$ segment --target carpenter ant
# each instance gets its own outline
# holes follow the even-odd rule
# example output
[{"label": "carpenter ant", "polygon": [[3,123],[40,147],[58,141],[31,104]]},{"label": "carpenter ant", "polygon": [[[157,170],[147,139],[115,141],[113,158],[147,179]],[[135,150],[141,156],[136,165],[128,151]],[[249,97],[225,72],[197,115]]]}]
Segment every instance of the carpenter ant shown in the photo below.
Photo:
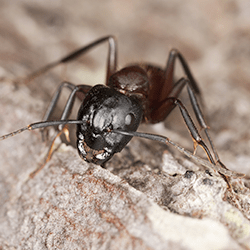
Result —
[{"label": "carpenter ant", "polygon": [[[68,63],[93,48],[107,41],[109,45],[107,68],[107,72],[105,85],[97,85],[93,87],[88,85],[75,85],[68,82],[64,82],[60,85],[51,102],[44,117],[44,121],[31,124],[26,127],[0,137],[0,141],[27,130],[31,130],[55,125],[59,126],[59,130],[63,131],[66,124],[76,124],[77,128],[77,147],[80,157],[86,161],[101,165],[107,161],[116,153],[121,151],[132,138],[134,136],[155,140],[171,144],[180,151],[206,167],[216,170],[223,176],[228,176],[237,175],[225,167],[220,160],[215,148],[209,135],[208,128],[197,100],[196,96],[201,97],[200,91],[186,61],[180,52],[175,49],[171,49],[165,70],[160,68],[146,63],[130,65],[117,71],[117,46],[115,37],[111,36],[106,36],[91,43],[77,50],[60,60],[50,64],[23,79],[23,82],[26,83],[56,66],[60,64]],[[179,109],[194,142],[194,149],[198,145],[204,150],[209,160],[209,162],[198,157],[171,141],[169,138],[157,135],[135,132],[141,122],[150,123],[157,123],[163,121],[177,105]],[[190,100],[197,120],[199,124],[204,131],[212,150],[214,157],[212,155],[200,135],[186,109],[178,97],[184,87],[187,87]],[[51,115],[57,104],[61,91],[65,87],[72,91],[67,101],[60,120],[58,121],[51,121]],[[174,71],[176,59],[180,61],[181,65],[185,72],[186,78],[182,78],[174,82]],[[70,115],[76,96],[82,101],[76,120],[67,120]]]}]

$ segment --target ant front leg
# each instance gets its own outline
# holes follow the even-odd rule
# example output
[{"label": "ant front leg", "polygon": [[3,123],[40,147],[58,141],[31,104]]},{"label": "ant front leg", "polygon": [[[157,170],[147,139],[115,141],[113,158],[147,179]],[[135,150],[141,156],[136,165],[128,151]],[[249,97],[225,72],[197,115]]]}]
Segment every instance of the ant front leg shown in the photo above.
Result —
[{"label": "ant front leg", "polygon": [[[59,98],[61,94],[62,89],[66,87],[72,91],[74,91],[73,90],[75,86],[74,84],[67,82],[62,82],[55,93],[49,105],[43,118],[43,121],[49,121],[51,117],[51,115],[55,109],[56,106],[58,102]],[[45,141],[45,133],[44,135],[45,128],[41,129],[42,136],[42,140]],[[46,137],[47,139],[47,136]]]},{"label": "ant front leg", "polygon": [[88,85],[75,85],[71,83],[67,82],[63,82],[59,87],[54,95],[48,108],[44,117],[44,120],[49,120],[50,117],[52,113],[55,108],[61,93],[63,87],[66,87],[70,89],[71,91],[71,93],[69,97],[65,107],[63,111],[63,113],[61,117],[61,120],[66,120],[69,116],[72,110],[73,105],[75,100],[75,96],[76,96],[82,101],[85,97],[85,96],[89,91],[92,87]]},{"label": "ant front leg", "polygon": [[[209,160],[215,167],[214,169],[216,169],[228,184],[228,187],[231,187],[230,182],[229,184],[228,176],[231,176],[227,172],[229,171],[226,167],[220,160],[216,150],[209,135],[208,131],[208,127],[205,121],[204,117],[200,108],[197,100],[195,94],[190,85],[190,81],[188,79],[182,78],[175,84],[172,90],[169,95],[165,100],[161,102],[156,111],[156,115],[157,114],[164,112],[166,117],[177,104],[181,112],[183,118],[191,135],[194,142],[194,153],[198,144],[203,150],[204,150]],[[187,85],[187,87],[191,103],[193,107],[194,112],[199,123],[202,129],[204,129],[206,135],[215,157],[215,161],[213,158],[207,146],[201,137],[190,116],[187,110],[180,100],[177,97],[185,85]]]},{"label": "ant front leg", "polygon": [[167,98],[160,103],[157,110],[155,111],[156,115],[159,114],[165,114],[166,117],[171,111],[171,110],[177,106],[179,107],[180,111],[185,122],[194,142],[194,153],[196,150],[198,144],[205,152],[209,160],[212,164],[216,164],[208,148],[199,133],[196,127],[187,110],[183,104],[176,96],[178,96],[183,87],[188,84],[189,80],[182,78],[177,82]]},{"label": "ant front leg", "polygon": [[74,84],[67,82],[63,82],[55,93],[44,117],[45,121],[44,122],[50,124],[49,118],[54,110],[59,99],[63,87],[68,87],[71,91],[71,93],[67,101],[64,109],[60,119],[61,125],[59,122],[58,127],[60,131],[56,134],[51,142],[44,164],[43,164],[30,175],[33,178],[36,174],[42,170],[45,165],[51,158],[53,151],[54,144],[56,139],[64,133],[68,141],[69,141],[67,123],[63,125],[63,121],[67,121],[70,115],[75,101],[75,97],[76,97],[78,93],[82,93],[81,98],[83,100],[88,92],[92,87],[88,85],[79,85],[75,86]]},{"label": "ant front leg", "polygon": [[199,123],[199,124],[204,131],[212,149],[213,153],[214,153],[215,161],[219,163],[223,168],[227,169],[223,163],[221,161],[218,154],[216,149],[213,143],[208,130],[209,128],[206,123],[202,112],[199,105],[196,97],[192,89],[193,88],[187,87],[189,96],[194,112]]},{"label": "ant front leg", "polygon": [[[63,88],[69,88],[67,89],[71,90],[71,96],[73,92],[73,98],[76,92],[76,95],[78,90],[79,92],[79,86],[80,88],[80,93],[76,96],[78,96],[81,101],[83,100],[86,94],[91,88],[91,86],[87,85],[82,85],[76,86],[73,84],[69,82],[62,82],[55,93],[43,118],[43,121],[49,121],[53,112],[54,111],[57,104]],[[69,105],[65,107],[62,115],[61,120],[64,120],[68,118],[73,106],[74,101],[72,97],[67,103]],[[44,128],[42,131],[42,136],[43,140],[45,140],[44,135]],[[79,94],[82,93],[81,97]],[[75,90],[76,88],[77,90],[77,91]]]},{"label": "ant front leg", "polygon": [[[58,89],[54,95],[54,96],[50,104],[44,117],[45,122],[46,121],[49,121],[51,115],[55,108],[58,101],[63,87],[66,87],[70,89],[71,91],[70,95],[67,101],[60,119],[60,121],[66,121],[69,117],[71,113],[73,106],[75,102],[75,97],[77,96],[82,101],[85,97],[86,95],[92,87],[88,85],[79,85],[75,86],[74,84],[67,82],[63,82]],[[63,127],[66,125],[59,125],[59,130],[63,130]]]}]

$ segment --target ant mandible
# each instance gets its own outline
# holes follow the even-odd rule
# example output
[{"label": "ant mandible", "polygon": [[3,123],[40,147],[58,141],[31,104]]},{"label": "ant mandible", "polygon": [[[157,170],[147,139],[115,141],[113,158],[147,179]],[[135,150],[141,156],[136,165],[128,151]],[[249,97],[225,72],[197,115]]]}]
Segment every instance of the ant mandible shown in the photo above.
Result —
[{"label": "ant mandible", "polygon": [[[199,88],[192,74],[186,61],[180,52],[175,49],[171,49],[165,69],[144,63],[131,65],[117,71],[117,44],[114,36],[106,36],[91,43],[77,50],[60,60],[50,64],[26,77],[23,82],[27,83],[36,77],[61,64],[68,63],[93,48],[105,42],[109,43],[106,80],[105,85],[97,85],[93,87],[88,85],[77,85],[67,82],[61,83],[54,96],[49,106],[42,122],[34,123],[16,131],[0,137],[0,141],[27,130],[31,130],[56,125],[62,130],[66,124],[76,124],[77,128],[77,147],[80,157],[86,161],[101,165],[107,161],[116,153],[121,151],[132,138],[134,136],[155,140],[171,144],[180,151],[201,164],[207,167],[218,171],[224,178],[236,174],[226,168],[220,160],[216,150],[209,135],[208,128],[197,100],[196,96],[201,96]],[[194,149],[199,145],[205,152],[210,162],[204,160],[181,147],[166,137],[158,135],[136,132],[138,127],[141,122],[148,123],[157,123],[163,121],[177,105],[194,142]],[[197,120],[199,124],[204,131],[212,150],[214,157],[202,139],[187,110],[178,97],[184,87],[187,87],[190,100]],[[66,86],[71,92],[59,121],[50,121],[51,115],[56,106],[62,90]],[[180,61],[182,67],[187,77],[174,82],[174,71],[176,59]],[[82,101],[76,120],[68,120],[76,97]]]}]

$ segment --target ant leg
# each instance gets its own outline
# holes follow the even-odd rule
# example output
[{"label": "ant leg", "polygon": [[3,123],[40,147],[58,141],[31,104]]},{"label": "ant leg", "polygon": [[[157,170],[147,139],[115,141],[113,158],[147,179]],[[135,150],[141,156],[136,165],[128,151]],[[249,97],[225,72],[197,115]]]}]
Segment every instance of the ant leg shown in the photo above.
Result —
[{"label": "ant leg", "polygon": [[107,65],[107,72],[106,83],[111,75],[116,71],[117,63],[117,45],[116,40],[114,36],[106,36],[78,49],[61,59],[57,61],[51,63],[41,68],[24,78],[18,79],[17,82],[21,82],[22,83],[27,84],[35,78],[45,73],[59,65],[66,63],[67,63],[76,59],[87,52],[91,49],[107,41],[109,42],[109,47]]},{"label": "ant leg", "polygon": [[[65,117],[64,118],[63,120],[51,121],[48,120],[30,124],[27,126],[10,133],[0,136],[0,141],[3,140],[8,139],[6,138],[12,137],[23,132],[27,130],[31,131],[32,130],[38,129],[42,129],[46,127],[52,126],[56,126],[70,124],[81,124],[82,122],[83,121],[73,120],[67,120],[68,115],[69,116],[72,106],[73,108],[73,104],[75,97],[76,94],[77,96],[77,91],[83,91],[81,92],[85,94],[89,91],[85,91],[90,88],[91,88],[91,86],[85,85],[77,85],[79,86],[74,86],[74,88],[71,92],[75,91],[73,95],[71,94],[68,100],[66,106],[68,107],[65,107],[66,111],[64,109],[64,115],[61,115]],[[55,107],[56,103],[55,102],[53,106]]]},{"label": "ant leg", "polygon": [[[69,97],[67,101],[60,119],[60,121],[64,121],[67,120],[71,113],[73,106],[75,102],[75,99],[77,92],[82,92],[84,95],[84,97],[91,88],[91,86],[87,85],[78,85],[76,86],[70,83],[67,83],[66,86],[70,86],[71,90],[70,96]],[[68,140],[68,137],[65,131],[69,131],[64,127],[67,125],[60,124],[58,127],[60,131],[60,135],[63,130],[65,135]],[[54,108],[56,104],[55,100],[58,99],[57,95],[58,97],[60,94],[60,87],[59,90],[56,92],[55,97],[52,101],[53,103],[49,106]],[[52,113],[53,109],[51,108],[48,113],[49,114],[48,117],[48,119],[51,113]],[[58,138],[58,135],[56,135],[53,141],[54,141],[57,136]],[[64,86],[62,83],[61,88]],[[54,145],[52,143],[52,145],[50,148],[51,151],[51,147]]]},{"label": "ant leg", "polygon": [[45,166],[50,160],[54,151],[53,149],[55,142],[55,140],[59,137],[64,133],[67,137],[68,131],[67,126],[65,126],[61,131],[60,130],[53,139],[49,148],[45,162],[29,175],[31,177],[29,178],[34,178],[36,174],[38,174]]},{"label": "ant leg", "polygon": [[[82,92],[80,93],[84,95],[81,96],[81,100],[85,98],[85,96],[92,87],[88,85],[76,85],[76,86],[68,82],[63,82],[65,83],[62,83],[56,92],[53,98],[45,115],[44,119],[45,119],[47,122],[50,117],[58,101],[61,91],[63,87],[66,87],[70,88],[71,92],[69,97],[67,101],[60,119],[60,121],[64,121],[67,120],[70,115],[75,101],[75,97],[76,97],[78,92]],[[59,125],[59,130],[62,130],[63,128],[63,124]]]},{"label": "ant leg", "polygon": [[186,124],[189,131],[194,142],[194,154],[198,145],[204,150],[210,162],[215,165],[216,164],[208,148],[203,140],[200,135],[189,114],[187,110],[183,104],[179,99],[173,97],[169,97],[166,101],[167,102],[169,101],[174,104],[178,106],[181,112],[183,118]]},{"label": "ant leg", "polygon": [[161,92],[163,94],[160,96],[160,100],[162,100],[166,98],[167,97],[166,94],[169,93],[169,86],[173,85],[172,86],[173,89],[174,87],[174,72],[176,59],[178,58],[183,68],[188,80],[190,81],[189,83],[197,96],[199,96],[200,99],[201,97],[201,92],[196,81],[193,76],[187,62],[186,61],[182,54],[176,49],[172,49],[169,54],[168,60],[167,63],[165,70],[165,82]]},{"label": "ant leg", "polygon": [[55,108],[56,105],[61,94],[62,89],[65,87],[69,88],[72,92],[75,86],[74,84],[67,82],[62,82],[56,91],[49,105],[43,118],[44,121],[49,120],[50,117]]},{"label": "ant leg", "polygon": [[[207,126],[203,118],[203,116],[200,109],[199,108],[198,104],[191,100],[193,107],[196,103],[197,105],[193,108],[195,113],[198,112],[195,116],[200,118],[198,119],[197,117],[197,119],[201,125],[201,123],[206,127],[205,129],[206,135],[209,140],[209,142],[215,155],[215,162],[208,148],[202,139],[189,114],[187,110],[180,100],[174,97],[170,97],[166,99],[166,103],[170,101],[170,105],[174,104],[178,106],[180,110],[185,122],[194,142],[194,154],[198,145],[204,150],[209,160],[212,164],[218,168],[218,163],[219,165],[223,170],[219,170],[219,174],[223,177],[227,184],[229,188],[232,188],[231,185],[229,181],[229,176],[224,174],[226,172],[224,170],[228,170],[224,164],[220,161],[217,153],[213,145],[208,133]],[[192,92],[190,99],[194,98],[197,101],[193,92],[191,90],[190,94]],[[189,92],[192,88],[188,88],[190,89]]]},{"label": "ant leg", "polygon": [[172,97],[177,97],[181,91],[184,86],[187,85],[188,95],[189,93],[189,98],[191,103],[197,120],[200,126],[204,131],[212,150],[215,158],[215,161],[219,163],[223,168],[227,169],[220,159],[216,149],[211,138],[208,130],[209,128],[205,121],[205,119],[200,107],[194,91],[191,86],[189,86],[191,81],[183,79],[185,80],[180,79],[175,85],[173,89],[170,93],[169,96]]},{"label": "ant leg", "polygon": [[[172,110],[172,109],[176,107],[176,105],[178,106],[180,110],[185,122],[194,142],[194,150],[196,150],[197,145],[201,146],[206,153],[211,163],[215,164],[215,162],[208,148],[202,139],[189,114],[187,110],[180,100],[178,99],[177,98],[179,94],[182,90],[184,86],[188,84],[189,80],[184,78],[182,78],[175,84],[173,89],[172,90],[169,94],[167,98],[159,103],[157,108],[155,110],[154,115],[158,116],[161,113],[162,117],[166,117]],[[199,119],[200,123],[201,119]],[[201,113],[198,114],[201,115]]]},{"label": "ant leg", "polygon": [[151,115],[151,119],[154,121],[163,121],[168,115],[176,106],[175,104],[168,102],[165,101],[170,97],[177,98],[185,86],[188,84],[189,80],[185,78],[182,78],[176,82],[173,87],[171,91],[163,100],[158,103]]},{"label": "ant leg", "polygon": [[84,85],[78,85],[76,86],[70,83],[64,82],[66,83],[62,83],[52,100],[52,103],[49,108],[49,112],[47,112],[47,117],[48,119],[50,115],[55,107],[61,92],[62,87],[67,86],[65,87],[69,87],[72,91],[68,99],[63,112],[60,120],[61,124],[59,124],[59,130],[60,130],[54,137],[51,143],[44,163],[40,166],[35,171],[30,174],[31,179],[32,178],[39,172],[43,169],[46,164],[50,160],[53,153],[53,149],[55,142],[56,139],[64,133],[66,137],[66,138],[69,142],[69,138],[68,134],[69,132],[66,124],[63,125],[62,122],[67,120],[72,110],[75,101],[76,93],[80,91],[85,94],[88,92],[91,87],[92,86]]},{"label": "ant leg", "polygon": [[[77,85],[77,86],[69,82],[64,82],[62,83],[61,83],[53,97],[45,114],[43,118],[44,121],[49,120],[50,117],[53,111],[54,110],[59,98],[63,87],[66,87],[70,89],[72,93],[74,90],[75,92],[75,88],[80,86],[80,91],[85,95],[78,98],[81,100],[83,100],[86,94],[92,87],[93,86],[85,85]],[[78,89],[79,91],[79,88]]]},{"label": "ant leg", "polygon": [[211,138],[208,130],[209,128],[206,123],[202,112],[200,108],[196,97],[192,88],[188,86],[187,88],[188,90],[189,96],[194,112],[196,116],[196,118],[200,125],[203,130],[204,128],[204,131],[211,147],[214,154],[215,159],[223,168],[227,169],[226,167],[221,161],[218,154],[216,149]]},{"label": "ant leg", "polygon": [[177,98],[184,87],[185,86],[187,85],[187,88],[190,100],[197,120],[202,130],[203,129],[210,145],[214,155],[215,161],[219,163],[222,167],[226,168],[222,162],[220,160],[216,149],[209,134],[208,128],[209,130],[209,128],[205,121],[204,117],[199,105],[195,94],[193,89],[189,86],[189,82],[190,82],[188,79],[182,78],[175,84],[172,90],[167,98],[159,104],[159,108],[156,110],[155,114],[158,115],[161,113],[165,117],[167,116],[176,105],[166,102],[166,100],[170,97]]},{"label": "ant leg", "polygon": [[[180,111],[189,131],[194,142],[194,154],[198,145],[204,150],[210,162],[218,169],[218,163],[220,167],[220,170],[217,170],[224,179],[226,182],[229,188],[231,188],[231,185],[228,178],[228,175],[225,175],[223,170],[228,170],[225,166],[217,157],[215,162],[208,148],[205,143],[202,139],[190,116],[187,110],[180,100],[174,97],[170,97],[165,100],[165,105],[169,106],[176,105],[179,107]],[[209,142],[212,148],[211,139]],[[202,113],[199,113],[200,116],[202,116]],[[182,79],[186,81],[188,80],[184,79]],[[204,120],[199,120],[202,121]]]},{"label": "ant leg", "polygon": [[[65,87],[69,88],[72,91],[75,85],[72,84],[68,82],[62,82],[58,88],[51,101],[48,108],[47,109],[45,114],[43,118],[43,121],[48,121],[50,119],[51,115],[55,108],[58,102],[58,100],[61,94],[62,89]],[[42,141],[44,141],[48,138],[48,134],[46,129],[44,127],[42,130],[41,128]],[[45,132],[46,130],[46,134]]]},{"label": "ant leg", "polygon": [[[185,59],[181,53],[177,50],[173,48],[170,52],[167,64],[165,71],[165,84],[164,84],[162,93],[164,93],[164,88],[170,88],[166,86],[171,83],[173,86],[173,83],[174,69],[176,57],[177,58],[181,61],[180,62],[189,81],[187,83],[188,87],[187,87],[189,95],[190,100],[197,120],[204,131],[211,147],[214,154],[215,160],[220,163],[222,167],[226,168],[222,162],[220,160],[216,149],[209,134],[208,129],[209,128],[206,123],[202,112],[199,106],[196,96],[199,96],[202,102],[201,93],[198,86],[198,85],[193,76]],[[176,97],[179,96],[171,93],[176,90],[175,89],[177,84],[175,84],[172,91],[169,96],[173,96]],[[177,89],[179,89],[178,86]]]},{"label": "ant leg", "polygon": [[[74,90],[76,86],[73,84],[68,82],[64,82],[62,83],[61,83],[54,95],[45,114],[43,118],[43,121],[48,121],[50,119],[51,115],[53,112],[57,104],[63,88],[66,87],[70,89],[72,91]],[[81,85],[81,90],[84,94],[84,96],[91,88],[91,86],[87,85]],[[44,135],[44,129],[42,129],[42,135],[43,141],[45,140]]]},{"label": "ant leg", "polygon": [[93,86],[85,85],[76,85],[72,91],[67,101],[62,115],[61,118],[62,121],[67,119],[69,116],[72,110],[75,99],[75,98],[80,91],[84,96],[81,96],[82,100],[86,97],[85,96],[89,91],[92,87]]},{"label": "ant leg", "polygon": [[[73,88],[67,101],[60,119],[60,121],[66,121],[70,115],[74,104],[75,102],[75,97],[76,97],[78,92],[80,92],[85,96],[81,96],[84,100],[84,98],[87,93],[91,88],[91,86],[87,85],[80,85],[74,86],[76,85],[71,84],[71,88],[72,86],[75,88]],[[65,129],[65,124],[60,124],[58,127],[60,131],[64,131],[65,136],[66,134],[66,138],[69,142],[69,138],[65,132],[66,130],[68,134],[68,131],[66,127]],[[57,135],[56,135],[55,138],[59,136]],[[59,92],[55,93],[58,94],[58,93]],[[53,106],[55,106],[54,103]],[[52,110],[51,111],[52,113]]]}]

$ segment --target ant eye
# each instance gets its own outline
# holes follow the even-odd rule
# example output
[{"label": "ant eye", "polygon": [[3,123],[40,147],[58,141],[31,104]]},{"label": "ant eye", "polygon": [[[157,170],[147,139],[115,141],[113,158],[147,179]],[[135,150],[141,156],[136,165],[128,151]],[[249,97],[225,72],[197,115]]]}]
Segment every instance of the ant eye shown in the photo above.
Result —
[{"label": "ant eye", "polygon": [[129,126],[133,124],[135,119],[134,115],[131,113],[129,113],[125,118],[125,125]]}]

